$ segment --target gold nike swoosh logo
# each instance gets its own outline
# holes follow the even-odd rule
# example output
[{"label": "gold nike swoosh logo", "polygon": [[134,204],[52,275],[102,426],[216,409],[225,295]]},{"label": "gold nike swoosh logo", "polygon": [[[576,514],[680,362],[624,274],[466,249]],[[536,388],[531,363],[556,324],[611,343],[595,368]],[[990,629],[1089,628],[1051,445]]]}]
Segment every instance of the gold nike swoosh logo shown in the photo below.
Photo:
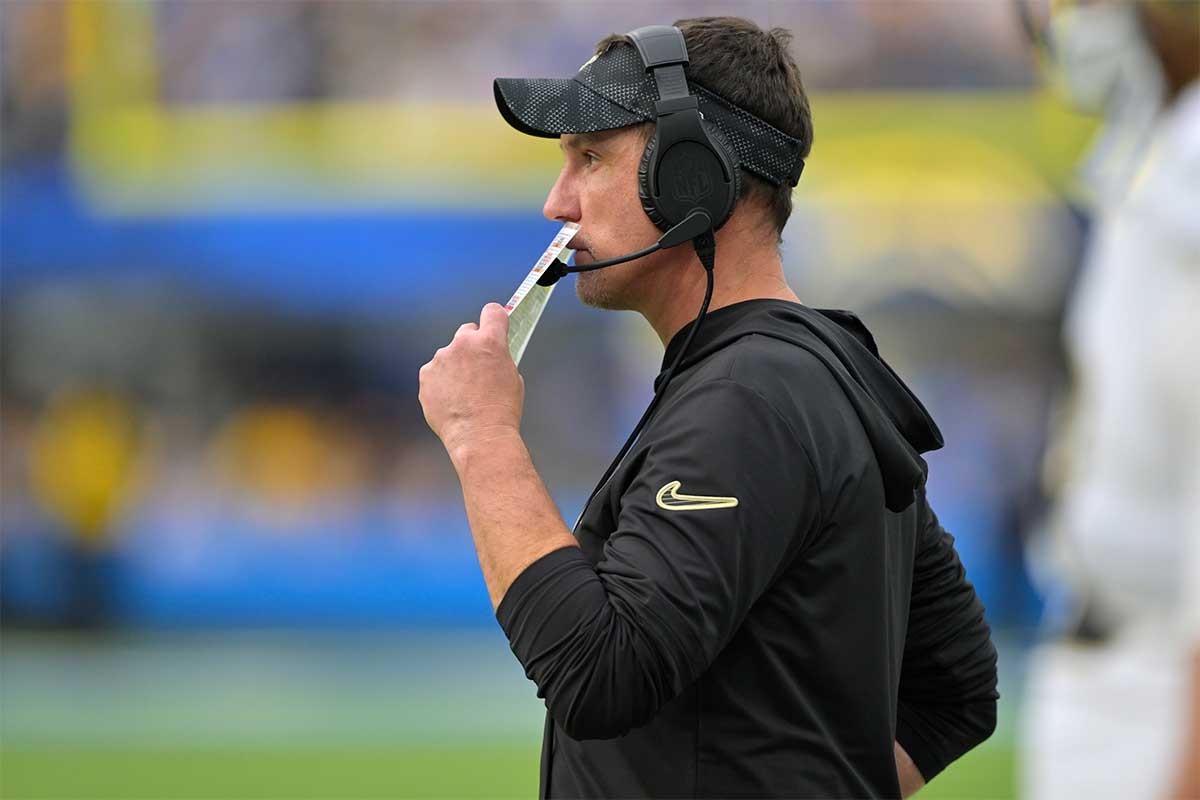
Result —
[{"label": "gold nike swoosh logo", "polygon": [[735,497],[704,496],[680,494],[677,490],[681,487],[681,482],[676,480],[665,484],[658,492],[656,496],[656,503],[661,508],[672,511],[706,510],[736,507],[740,501]]}]

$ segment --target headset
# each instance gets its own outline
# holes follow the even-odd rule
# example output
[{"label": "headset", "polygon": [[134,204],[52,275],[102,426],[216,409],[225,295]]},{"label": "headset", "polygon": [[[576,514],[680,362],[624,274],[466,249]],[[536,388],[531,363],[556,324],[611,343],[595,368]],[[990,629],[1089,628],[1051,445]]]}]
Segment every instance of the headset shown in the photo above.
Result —
[{"label": "headset", "polygon": [[665,232],[684,221],[694,210],[703,209],[708,215],[714,232],[730,218],[740,194],[740,172],[730,144],[717,127],[706,122],[699,110],[697,98],[689,92],[684,70],[689,60],[683,33],[675,26],[649,26],[630,31],[627,35],[648,71],[653,74],[659,97],[655,105],[656,118],[655,129],[643,153],[638,171],[639,193],[644,211],[659,229]]},{"label": "headset", "polygon": [[715,244],[712,234],[729,220],[741,193],[740,169],[731,144],[721,131],[702,117],[696,96],[690,93],[684,70],[689,60],[683,33],[675,26],[646,26],[626,34],[655,81],[659,97],[655,105],[655,129],[641,157],[638,172],[639,195],[644,212],[663,234],[653,245],[636,252],[579,266],[567,266],[555,260],[537,282],[544,286],[552,285],[564,275],[609,267],[692,241],[702,264],[711,273],[715,259]]}]

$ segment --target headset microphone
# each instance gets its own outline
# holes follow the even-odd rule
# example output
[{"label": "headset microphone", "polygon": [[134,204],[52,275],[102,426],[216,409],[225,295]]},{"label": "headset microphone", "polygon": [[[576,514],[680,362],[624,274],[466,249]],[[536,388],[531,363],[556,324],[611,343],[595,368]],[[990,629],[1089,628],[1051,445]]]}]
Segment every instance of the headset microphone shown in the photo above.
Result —
[{"label": "headset microphone", "polygon": [[704,209],[696,208],[680,222],[669,229],[651,246],[639,251],[614,258],[597,261],[581,266],[568,266],[557,260],[553,261],[537,282],[540,286],[551,286],[567,274],[590,271],[624,263],[644,257],[660,250],[674,247],[696,239],[711,231],[712,219]]}]

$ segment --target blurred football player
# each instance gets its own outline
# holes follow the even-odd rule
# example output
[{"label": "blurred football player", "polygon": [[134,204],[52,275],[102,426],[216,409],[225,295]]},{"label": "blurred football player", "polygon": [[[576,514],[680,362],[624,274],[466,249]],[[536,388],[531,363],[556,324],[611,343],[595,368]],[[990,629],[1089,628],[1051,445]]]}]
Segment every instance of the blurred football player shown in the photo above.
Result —
[{"label": "blurred football player", "polygon": [[1068,311],[1065,336],[1074,374],[1070,421],[1057,446],[1065,468],[1047,538],[1034,562],[1070,599],[1047,607],[1054,638],[1034,651],[1026,699],[1022,751],[1024,796],[1030,800],[1070,798],[1200,798],[1200,287],[1200,2],[1106,2],[1054,6],[1043,38],[1059,83],[1076,106],[1104,114],[1105,126],[1082,172],[1094,202],[1094,223],[1080,283]]}]

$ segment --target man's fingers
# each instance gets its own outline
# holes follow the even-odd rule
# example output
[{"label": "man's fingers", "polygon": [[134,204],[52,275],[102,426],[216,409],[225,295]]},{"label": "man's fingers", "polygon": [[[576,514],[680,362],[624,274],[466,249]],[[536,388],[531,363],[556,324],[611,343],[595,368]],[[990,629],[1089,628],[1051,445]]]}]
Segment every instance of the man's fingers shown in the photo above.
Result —
[{"label": "man's fingers", "polygon": [[456,332],[455,337],[467,331],[473,331],[478,329],[479,327],[476,323],[472,322],[468,322],[463,324],[458,328]]},{"label": "man's fingers", "polygon": [[489,303],[482,308],[479,326],[480,330],[491,334],[499,338],[506,339],[508,331],[508,315],[503,306],[497,303]]}]

